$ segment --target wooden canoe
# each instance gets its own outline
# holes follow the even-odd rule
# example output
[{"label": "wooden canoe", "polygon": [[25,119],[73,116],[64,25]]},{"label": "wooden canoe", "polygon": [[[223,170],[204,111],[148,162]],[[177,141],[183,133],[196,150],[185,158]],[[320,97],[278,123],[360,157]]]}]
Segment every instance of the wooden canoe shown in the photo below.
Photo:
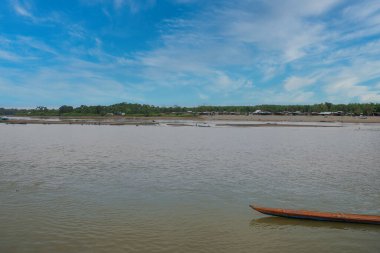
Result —
[{"label": "wooden canoe", "polygon": [[255,205],[250,205],[251,208],[255,210],[264,214],[285,217],[292,218],[307,219],[323,221],[348,222],[353,223],[357,223],[376,224],[380,225],[380,216],[376,215],[347,214],[343,213],[320,212],[303,210],[280,209],[276,208],[270,208],[262,207]]}]

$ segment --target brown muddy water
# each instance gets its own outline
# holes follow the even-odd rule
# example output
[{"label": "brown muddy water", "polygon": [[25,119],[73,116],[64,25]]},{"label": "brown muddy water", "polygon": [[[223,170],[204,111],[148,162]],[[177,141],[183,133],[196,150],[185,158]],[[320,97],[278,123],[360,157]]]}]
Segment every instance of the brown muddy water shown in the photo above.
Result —
[{"label": "brown muddy water", "polygon": [[208,128],[184,127],[132,126],[29,125],[0,125],[0,252],[310,252],[380,252],[380,226],[296,220],[266,216],[253,211],[247,205],[255,203],[263,206],[365,214],[380,214],[380,125],[345,125],[340,128],[267,127],[257,128],[212,127]]}]

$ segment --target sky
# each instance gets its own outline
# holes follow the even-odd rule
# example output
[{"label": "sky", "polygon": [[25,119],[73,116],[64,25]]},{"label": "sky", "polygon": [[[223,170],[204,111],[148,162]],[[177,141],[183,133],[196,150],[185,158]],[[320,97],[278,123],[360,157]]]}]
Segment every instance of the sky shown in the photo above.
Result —
[{"label": "sky", "polygon": [[62,105],[105,105],[123,102],[168,106],[287,104],[311,104],[323,102],[342,103],[357,103],[380,102],[380,0],[312,0],[308,1],[290,0],[99,0],[2,0],[0,4],[0,107],[33,108],[37,106],[58,107]]}]

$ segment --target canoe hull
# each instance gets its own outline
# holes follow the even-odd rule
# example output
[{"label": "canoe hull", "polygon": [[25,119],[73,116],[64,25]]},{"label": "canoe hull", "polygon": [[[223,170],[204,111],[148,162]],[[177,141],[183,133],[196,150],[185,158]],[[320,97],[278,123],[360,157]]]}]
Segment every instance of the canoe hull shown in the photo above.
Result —
[{"label": "canoe hull", "polygon": [[283,217],[292,218],[305,219],[323,221],[346,222],[352,223],[356,223],[375,224],[380,225],[380,216],[374,215],[368,215],[350,214],[338,213],[320,212],[301,210],[284,209],[272,208],[261,207],[256,205],[250,205],[251,208],[255,210],[264,214]]}]

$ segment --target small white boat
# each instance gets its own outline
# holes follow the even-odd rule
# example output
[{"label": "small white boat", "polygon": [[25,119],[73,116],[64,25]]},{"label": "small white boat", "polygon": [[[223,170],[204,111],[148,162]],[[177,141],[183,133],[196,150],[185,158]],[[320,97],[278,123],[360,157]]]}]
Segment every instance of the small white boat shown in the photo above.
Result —
[{"label": "small white boat", "polygon": [[200,123],[196,123],[196,126],[199,127],[212,127],[207,123],[204,122]]}]

